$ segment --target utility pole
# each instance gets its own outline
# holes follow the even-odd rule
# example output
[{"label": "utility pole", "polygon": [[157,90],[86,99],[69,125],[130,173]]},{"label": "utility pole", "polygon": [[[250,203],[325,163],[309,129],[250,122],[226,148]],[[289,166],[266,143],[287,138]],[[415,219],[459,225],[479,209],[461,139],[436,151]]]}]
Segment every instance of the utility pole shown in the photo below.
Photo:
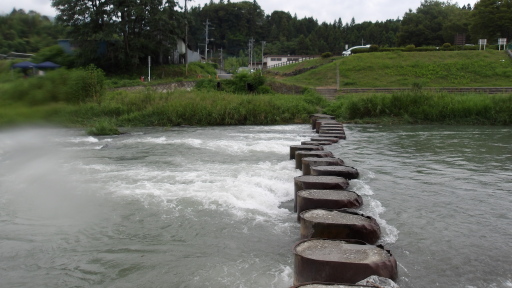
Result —
[{"label": "utility pole", "polygon": [[261,74],[263,73],[264,59],[264,47],[266,43],[266,41],[261,41],[262,45],[262,55],[261,70]]},{"label": "utility pole", "polygon": [[221,65],[220,66],[222,71],[224,69],[223,60],[223,48],[220,48],[220,61]]},{"label": "utility pole", "polygon": [[253,51],[254,41],[255,41],[252,37],[249,41],[249,68],[252,69],[252,65],[253,59],[252,54],[253,56]]},{"label": "utility pole", "polygon": [[210,23],[211,24],[207,18],[205,25],[206,25],[205,32],[206,36],[205,45],[205,62],[207,62],[208,54],[207,56],[208,50],[208,46],[209,40],[215,40],[213,39],[209,39],[209,29],[215,29],[213,28],[209,28]]}]

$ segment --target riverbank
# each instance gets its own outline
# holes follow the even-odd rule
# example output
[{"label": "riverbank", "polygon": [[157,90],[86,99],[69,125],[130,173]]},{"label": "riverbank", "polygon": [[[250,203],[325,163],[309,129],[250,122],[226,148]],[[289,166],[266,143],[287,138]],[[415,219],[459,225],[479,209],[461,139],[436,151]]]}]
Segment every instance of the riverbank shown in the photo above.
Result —
[{"label": "riverbank", "polygon": [[398,92],[390,94],[347,95],[339,98],[324,109],[325,113],[333,115],[339,120],[350,123],[423,124],[439,124],[486,125],[512,125],[512,95],[489,95],[480,93],[462,94],[454,94],[443,92],[425,91],[420,89]]},{"label": "riverbank", "polygon": [[277,94],[259,95],[235,94],[223,92],[194,90],[193,91],[179,90],[172,92],[157,92],[151,89],[139,91],[109,91],[98,101],[89,101],[84,103],[74,104],[61,102],[36,105],[28,105],[22,102],[3,103],[0,107],[0,126],[4,126],[28,123],[41,122],[71,127],[92,127],[99,123],[108,123],[113,126],[118,127],[177,126],[183,125],[206,126],[233,125],[269,125],[299,123],[307,123],[310,114],[317,113],[320,106],[325,105],[325,100],[321,96],[311,92],[301,95],[287,95]]}]

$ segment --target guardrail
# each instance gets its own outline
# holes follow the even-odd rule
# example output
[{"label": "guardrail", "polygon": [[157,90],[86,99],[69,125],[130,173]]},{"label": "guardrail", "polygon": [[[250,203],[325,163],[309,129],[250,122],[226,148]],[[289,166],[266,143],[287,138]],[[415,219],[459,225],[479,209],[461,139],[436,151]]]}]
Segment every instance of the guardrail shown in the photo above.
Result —
[{"label": "guardrail", "polygon": [[298,60],[294,61],[289,61],[278,63],[273,65],[267,66],[267,69],[275,68],[280,67],[286,66],[292,64],[301,62],[307,60],[315,59],[319,57],[317,56],[313,56],[309,57],[303,57]]}]

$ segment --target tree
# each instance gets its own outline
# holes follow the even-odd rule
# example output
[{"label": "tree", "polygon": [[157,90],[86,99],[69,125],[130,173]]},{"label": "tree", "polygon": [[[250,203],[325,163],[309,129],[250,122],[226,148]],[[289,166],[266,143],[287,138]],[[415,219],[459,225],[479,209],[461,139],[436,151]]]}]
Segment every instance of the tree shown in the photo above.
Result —
[{"label": "tree", "polygon": [[93,63],[102,68],[108,70],[121,69],[130,70],[145,62],[145,56],[153,56],[159,62],[163,62],[164,54],[169,55],[175,43],[175,37],[178,33],[176,12],[174,11],[176,4],[174,0],[76,0],[52,0],[52,5],[58,11],[57,20],[68,28],[70,38],[78,45],[80,50],[78,58],[84,64]]},{"label": "tree", "polygon": [[495,42],[499,38],[503,38],[512,39],[512,0],[481,0],[476,3],[471,13],[471,20],[470,32],[473,39],[488,39]]},{"label": "tree", "polygon": [[445,38],[443,36],[443,28],[446,22],[455,10],[460,9],[456,4],[451,4],[451,2],[443,2],[435,0],[424,0],[414,13],[411,9],[405,14],[401,23],[400,32],[398,36],[398,44],[401,46],[413,44],[417,47],[432,45],[440,46],[445,42]]},{"label": "tree", "polygon": [[64,36],[64,29],[60,26],[53,23],[47,16],[43,16],[33,10],[27,13],[21,9],[17,10],[13,9],[10,14],[4,15],[0,15],[0,53],[4,54],[9,52],[34,53],[45,47],[55,45],[57,40]]}]

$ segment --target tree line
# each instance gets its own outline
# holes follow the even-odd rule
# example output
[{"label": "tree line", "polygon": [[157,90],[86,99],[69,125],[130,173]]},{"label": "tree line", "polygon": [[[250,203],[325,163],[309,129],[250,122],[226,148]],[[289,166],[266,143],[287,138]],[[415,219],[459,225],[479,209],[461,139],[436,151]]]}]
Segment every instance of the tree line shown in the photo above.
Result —
[{"label": "tree line", "polygon": [[56,40],[64,36],[64,26],[56,24],[48,17],[33,11],[26,12],[22,9],[13,9],[8,15],[0,15],[0,54],[6,54],[10,52],[27,53],[32,53],[37,52],[41,49],[56,44]]},{"label": "tree line", "polygon": [[414,46],[440,46],[447,42],[453,44],[455,35],[464,33],[466,42],[476,44],[479,39],[485,38],[492,44],[499,38],[512,38],[512,0],[480,0],[473,7],[469,4],[461,6],[450,1],[424,0],[414,12],[411,8],[400,18],[383,21],[356,23],[355,17],[345,22],[339,18],[330,23],[324,22],[320,23],[312,17],[299,18],[284,11],[274,11],[267,15],[256,0],[236,2],[225,0],[190,7],[185,12],[184,5],[172,0],[52,0],[52,5],[58,12],[55,23],[48,18],[32,11],[26,13],[21,10],[14,10],[10,15],[0,16],[0,51],[35,52],[60,38],[70,38],[80,49],[76,56],[78,66],[92,63],[109,71],[116,70],[128,71],[147,64],[147,56],[151,56],[154,64],[167,64],[175,54],[177,39],[185,39],[186,22],[188,26],[188,42],[190,48],[204,54],[206,38],[206,20],[211,24],[208,34],[208,48],[214,59],[222,52],[225,56],[247,56],[249,42],[252,38],[254,55],[260,55],[263,48],[265,54],[312,55],[328,52],[338,55],[348,46],[373,44],[381,47]]}]

